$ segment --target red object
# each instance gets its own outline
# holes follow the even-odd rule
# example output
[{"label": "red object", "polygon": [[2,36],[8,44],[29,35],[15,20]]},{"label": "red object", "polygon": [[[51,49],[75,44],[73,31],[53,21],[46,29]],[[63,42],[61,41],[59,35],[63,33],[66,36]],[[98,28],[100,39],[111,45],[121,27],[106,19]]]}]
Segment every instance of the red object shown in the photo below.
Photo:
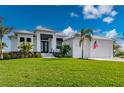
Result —
[{"label": "red object", "polygon": [[99,48],[98,47],[97,41],[96,40],[93,45],[93,49]]}]

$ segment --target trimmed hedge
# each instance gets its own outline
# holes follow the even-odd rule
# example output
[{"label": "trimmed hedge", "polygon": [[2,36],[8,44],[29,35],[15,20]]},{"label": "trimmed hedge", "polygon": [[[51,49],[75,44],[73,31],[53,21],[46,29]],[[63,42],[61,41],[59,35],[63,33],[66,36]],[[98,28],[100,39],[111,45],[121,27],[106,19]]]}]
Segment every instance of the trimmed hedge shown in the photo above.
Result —
[{"label": "trimmed hedge", "polygon": [[21,52],[11,52],[7,53],[4,53],[3,55],[4,59],[11,59],[24,58],[41,58],[42,57],[40,52],[31,52],[27,53]]},{"label": "trimmed hedge", "polygon": [[124,52],[120,52],[114,57],[117,57],[124,58]]}]

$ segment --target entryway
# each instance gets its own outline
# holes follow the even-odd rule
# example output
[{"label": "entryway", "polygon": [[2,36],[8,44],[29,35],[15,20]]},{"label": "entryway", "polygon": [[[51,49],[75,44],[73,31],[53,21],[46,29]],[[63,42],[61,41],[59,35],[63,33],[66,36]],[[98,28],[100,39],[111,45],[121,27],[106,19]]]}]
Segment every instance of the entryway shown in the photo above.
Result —
[{"label": "entryway", "polygon": [[41,52],[44,53],[48,53],[49,49],[48,51],[49,44],[48,46],[48,41],[41,41]]}]

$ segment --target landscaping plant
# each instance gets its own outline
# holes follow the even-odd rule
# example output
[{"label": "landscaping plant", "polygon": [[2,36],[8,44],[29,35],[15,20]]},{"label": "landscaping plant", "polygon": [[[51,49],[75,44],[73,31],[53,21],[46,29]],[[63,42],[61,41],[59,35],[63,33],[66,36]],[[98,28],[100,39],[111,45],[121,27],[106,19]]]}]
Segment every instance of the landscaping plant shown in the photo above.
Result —
[{"label": "landscaping plant", "polygon": [[12,31],[13,29],[13,27],[7,27],[2,24],[3,19],[0,17],[0,59],[3,59],[3,50],[6,45],[4,41],[3,43],[3,39],[4,35],[5,35]]},{"label": "landscaping plant", "polygon": [[23,57],[29,57],[31,54],[32,47],[31,43],[27,43],[26,41],[26,43],[24,42],[17,48],[19,48],[21,53],[23,53]]},{"label": "landscaping plant", "polygon": [[63,56],[64,58],[71,49],[71,47],[69,45],[65,44],[61,46],[60,45],[60,50],[62,58]]},{"label": "landscaping plant", "polygon": [[82,44],[82,59],[83,57],[83,52],[84,40],[87,38],[90,42],[92,38],[91,36],[93,33],[94,32],[90,29],[84,29],[86,30],[82,29],[81,28],[80,35],[81,38],[79,43],[80,47]]}]

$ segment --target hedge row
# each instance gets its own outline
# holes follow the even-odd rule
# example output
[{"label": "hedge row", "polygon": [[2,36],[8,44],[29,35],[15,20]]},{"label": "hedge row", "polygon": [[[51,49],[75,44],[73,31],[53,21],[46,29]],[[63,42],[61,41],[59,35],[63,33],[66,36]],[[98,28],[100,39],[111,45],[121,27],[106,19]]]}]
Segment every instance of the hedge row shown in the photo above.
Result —
[{"label": "hedge row", "polygon": [[124,52],[120,52],[115,56],[117,57],[124,58]]},{"label": "hedge row", "polygon": [[19,52],[11,52],[7,53],[4,53],[3,55],[4,59],[11,59],[24,58],[41,58],[42,57],[40,52],[31,52],[27,53]]}]

